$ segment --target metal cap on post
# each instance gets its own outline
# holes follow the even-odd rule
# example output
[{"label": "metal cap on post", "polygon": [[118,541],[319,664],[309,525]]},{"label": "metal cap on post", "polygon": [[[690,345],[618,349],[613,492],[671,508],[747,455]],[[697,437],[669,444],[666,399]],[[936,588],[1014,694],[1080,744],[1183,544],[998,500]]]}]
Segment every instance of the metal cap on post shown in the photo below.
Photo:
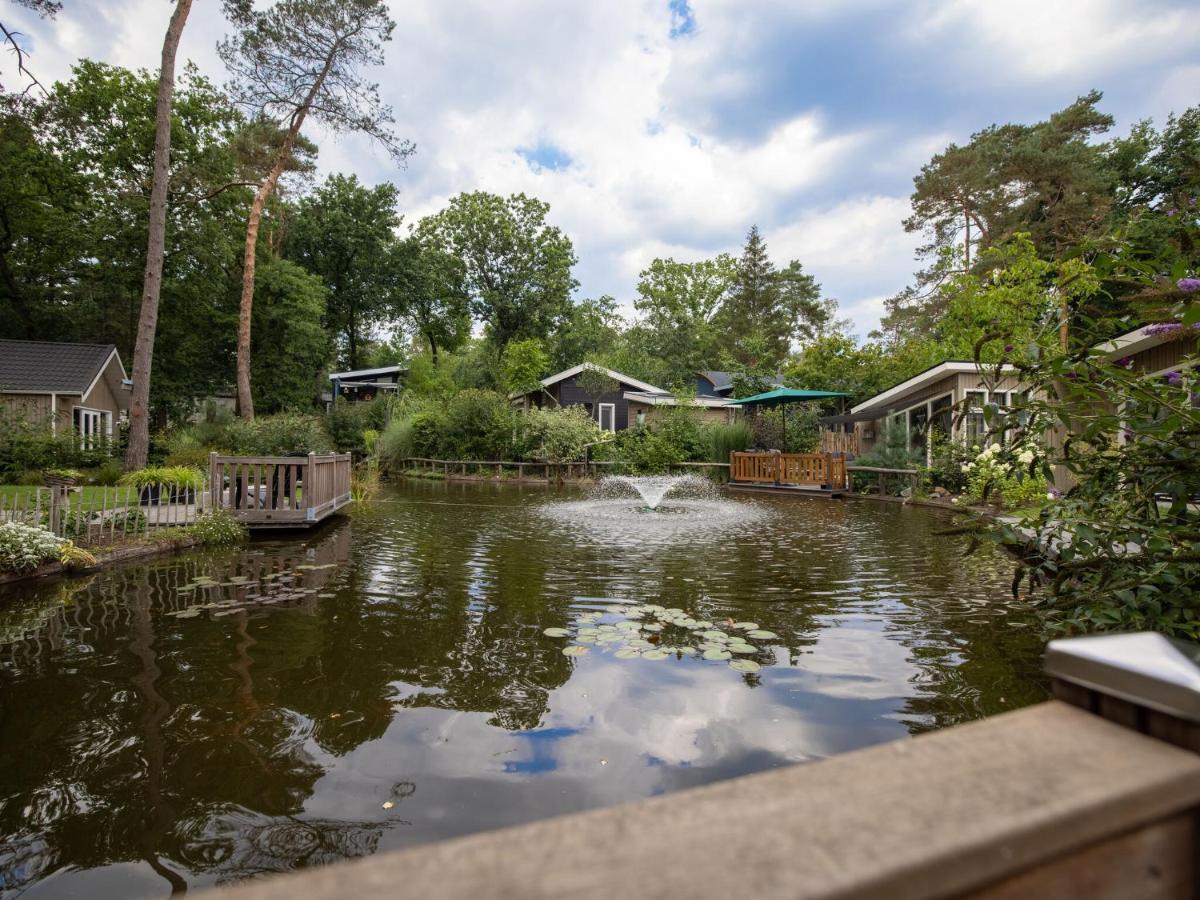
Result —
[{"label": "metal cap on post", "polygon": [[1044,663],[1055,697],[1136,730],[1200,753],[1200,646],[1152,632],[1139,632],[1052,640],[1047,647]]}]

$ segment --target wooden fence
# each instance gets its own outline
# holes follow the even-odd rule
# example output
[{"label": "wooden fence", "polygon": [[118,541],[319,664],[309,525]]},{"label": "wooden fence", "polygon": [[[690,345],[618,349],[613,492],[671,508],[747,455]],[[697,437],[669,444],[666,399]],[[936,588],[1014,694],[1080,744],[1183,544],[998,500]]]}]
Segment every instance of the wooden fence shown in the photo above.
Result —
[{"label": "wooden fence", "polygon": [[205,493],[201,490],[174,484],[156,485],[150,488],[127,486],[78,487],[60,484],[47,487],[35,487],[6,496],[0,495],[0,522],[16,522],[45,528],[82,546],[110,543],[145,536],[150,530],[192,525],[205,508]]},{"label": "wooden fence", "polygon": [[[617,461],[599,461],[595,460],[557,463],[540,461],[452,460],[413,457],[400,459],[399,464],[407,468],[442,473],[446,478],[461,477],[490,477],[498,479],[561,481],[601,477],[622,464]],[[668,472],[715,471],[728,470],[729,463],[697,462],[681,462],[668,465]]]},{"label": "wooden fence", "polygon": [[224,456],[214,453],[210,455],[209,482],[213,508],[225,510],[250,527],[300,527],[319,522],[350,502],[352,460],[349,454],[293,456]]},{"label": "wooden fence", "polygon": [[804,454],[792,454],[769,452],[733,452],[730,458],[730,480],[734,482],[788,486],[818,487],[844,491],[846,485],[846,463],[842,457],[826,453]]}]

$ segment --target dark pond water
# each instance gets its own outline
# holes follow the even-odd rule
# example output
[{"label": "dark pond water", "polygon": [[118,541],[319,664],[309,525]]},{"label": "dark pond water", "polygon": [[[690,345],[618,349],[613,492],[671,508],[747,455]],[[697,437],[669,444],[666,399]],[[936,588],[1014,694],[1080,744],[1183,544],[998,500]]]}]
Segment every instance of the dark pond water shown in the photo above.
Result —
[{"label": "dark pond water", "polygon": [[[580,502],[581,495],[511,487],[420,484],[392,488],[375,505],[307,539],[255,543],[235,551],[197,554],[0,595],[0,895],[146,897],[332,861],[653,795],[790,763],[804,762],[1011,709],[1043,698],[1035,618],[1008,597],[1009,564],[986,552],[964,557],[964,540],[932,533],[954,522],[933,510],[859,502],[726,494],[722,502],[667,502],[663,513],[640,513],[627,501]],[[724,642],[750,645],[727,661],[684,654]],[[619,632],[645,642],[633,659],[628,645],[597,636]],[[736,660],[758,663],[758,671],[736,671]],[[546,637],[545,628],[567,628],[568,637]]]}]

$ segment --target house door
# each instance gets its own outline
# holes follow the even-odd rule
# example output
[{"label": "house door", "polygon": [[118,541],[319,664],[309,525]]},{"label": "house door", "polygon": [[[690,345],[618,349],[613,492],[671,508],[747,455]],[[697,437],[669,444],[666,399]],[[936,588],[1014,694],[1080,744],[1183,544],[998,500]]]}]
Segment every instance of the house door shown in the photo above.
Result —
[{"label": "house door", "polygon": [[608,431],[615,432],[615,405],[610,403],[600,403],[598,406],[598,422],[600,429]]}]

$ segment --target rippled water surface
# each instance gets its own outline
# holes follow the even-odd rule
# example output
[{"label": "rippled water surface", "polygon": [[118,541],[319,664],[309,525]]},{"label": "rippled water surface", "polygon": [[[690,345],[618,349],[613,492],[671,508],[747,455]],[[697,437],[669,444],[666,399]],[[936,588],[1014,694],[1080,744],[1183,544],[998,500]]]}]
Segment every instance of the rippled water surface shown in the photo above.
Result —
[{"label": "rippled water surface", "polygon": [[[302,540],[259,541],[235,551],[195,554],[0,595],[0,896],[164,896],[175,890],[298,868],[653,795],[775,766],[806,761],[1011,709],[1043,698],[1035,618],[1007,595],[1010,564],[986,551],[964,557],[965,541],[932,533],[953,523],[935,510],[862,502],[754,495],[664,501],[661,512],[639,512],[623,500],[500,486],[416,484],[392,488],[367,509]],[[775,635],[728,662],[673,652],[664,659],[616,657],[616,644],[588,642],[583,656],[565,656],[581,625],[616,624],[633,604],[664,607],[731,633],[737,621]],[[688,633],[650,632],[648,646],[682,646]],[[729,663],[749,658],[759,671],[737,672]]]}]

